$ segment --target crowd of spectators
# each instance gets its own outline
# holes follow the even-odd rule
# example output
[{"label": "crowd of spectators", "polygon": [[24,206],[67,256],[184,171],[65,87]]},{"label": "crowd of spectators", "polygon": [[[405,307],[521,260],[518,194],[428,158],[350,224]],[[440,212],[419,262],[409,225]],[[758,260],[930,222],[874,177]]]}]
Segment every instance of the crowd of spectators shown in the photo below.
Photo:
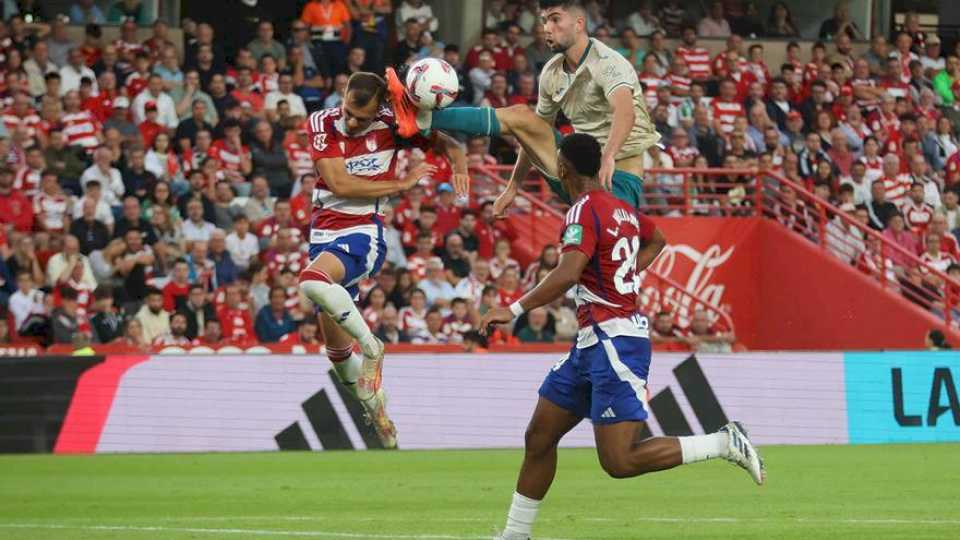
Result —
[{"label": "crowd of spectators", "polygon": [[[310,0],[282,36],[271,21],[260,21],[255,39],[227,58],[212,24],[183,20],[184,43],[174,45],[165,21],[143,21],[136,1],[117,2],[104,15],[92,1],[81,0],[69,11],[70,20],[86,24],[82,40],[69,40],[64,17],[26,8],[0,24],[0,50],[3,75],[0,186],[0,298],[8,323],[4,335],[62,344],[86,335],[95,343],[118,343],[137,348],[194,344],[317,343],[320,338],[314,308],[298,293],[297,276],[304,267],[314,176],[303,123],[309,112],[339,105],[349,74],[438,55],[458,68],[462,102],[496,107],[536,103],[537,73],[551,55],[533,2],[489,2],[481,40],[466,51],[438,41],[439,21],[424,0]],[[778,4],[763,32],[745,32],[743,19],[757,14],[729,15],[730,2],[716,2],[701,20],[681,2],[643,3],[618,25],[606,19],[604,2],[587,2],[590,31],[614,45],[635,65],[665,149],[650,149],[648,167],[698,166],[765,167],[801,183],[859,216],[946,270],[957,251],[949,233],[960,226],[956,187],[960,172],[956,133],[960,116],[960,60],[941,53],[939,40],[909,26],[888,41],[878,35],[862,58],[852,54],[850,39],[860,37],[842,5],[826,28],[830,39],[807,48],[784,41],[788,60],[781,66],[765,66],[759,44],[745,45],[740,35],[793,35],[789,10]],[[551,245],[526,266],[511,253],[516,231],[493,215],[490,198],[457,201],[449,182],[452,170],[441,155],[404,151],[399,157],[399,171],[425,160],[437,165],[436,174],[394,201],[385,218],[388,250],[382,273],[362,284],[360,300],[366,321],[388,343],[461,344],[469,350],[500,344],[568,342],[578,328],[571,298],[562,299],[482,338],[474,325],[488,308],[513,302],[557,264],[557,248]],[[681,329],[674,313],[655,314],[657,342],[674,349],[728,350],[736,338],[700,311]],[[516,154],[516,141],[478,137],[467,141],[470,164],[510,163]],[[650,179],[649,204],[666,214],[678,187],[670,175]],[[746,185],[719,187],[704,180],[695,189],[725,204],[749,203]],[[724,52],[711,56],[697,41],[703,35],[720,35],[729,34]],[[119,23],[119,39],[103,39],[103,22]],[[869,265],[870,241],[849,260]],[[797,220],[804,212],[795,205],[781,217]],[[926,240],[935,233],[945,243],[939,252]],[[679,37],[679,47],[667,47],[666,37]],[[146,25],[148,38],[136,38]]]}]

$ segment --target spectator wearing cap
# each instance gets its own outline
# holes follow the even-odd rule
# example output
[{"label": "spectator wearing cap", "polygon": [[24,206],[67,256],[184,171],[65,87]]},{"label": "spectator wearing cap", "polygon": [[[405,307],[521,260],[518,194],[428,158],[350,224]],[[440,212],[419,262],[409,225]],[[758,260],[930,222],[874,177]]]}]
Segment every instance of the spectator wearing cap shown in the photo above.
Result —
[{"label": "spectator wearing cap", "polygon": [[95,94],[98,90],[96,80],[96,76],[92,69],[85,65],[83,56],[79,48],[75,47],[69,50],[67,63],[61,67],[59,71],[60,79],[60,94],[62,96],[73,90],[79,90],[81,79],[88,78],[93,82],[93,91]]},{"label": "spectator wearing cap", "polygon": [[169,129],[174,130],[179,123],[175,104],[170,96],[163,91],[162,78],[158,75],[150,75],[148,80],[147,87],[134,98],[132,106],[134,122],[139,124],[146,119],[146,105],[152,101],[155,105],[158,115],[156,122]]},{"label": "spectator wearing cap", "polygon": [[435,226],[442,237],[459,227],[461,208],[455,205],[455,200],[456,196],[451,184],[444,182],[439,185],[437,189],[437,195],[434,206],[437,214],[437,220]]},{"label": "spectator wearing cap", "polygon": [[144,119],[139,123],[138,128],[140,132],[143,143],[147,148],[152,148],[155,140],[159,134],[166,133],[166,127],[158,123],[159,114],[156,103],[152,101],[148,101],[144,106]]},{"label": "spectator wearing cap", "polygon": [[136,124],[130,121],[128,113],[129,109],[129,101],[127,97],[123,96],[119,96],[112,100],[111,114],[104,122],[103,127],[105,131],[111,129],[116,129],[126,141],[136,140],[139,144],[142,135]]}]

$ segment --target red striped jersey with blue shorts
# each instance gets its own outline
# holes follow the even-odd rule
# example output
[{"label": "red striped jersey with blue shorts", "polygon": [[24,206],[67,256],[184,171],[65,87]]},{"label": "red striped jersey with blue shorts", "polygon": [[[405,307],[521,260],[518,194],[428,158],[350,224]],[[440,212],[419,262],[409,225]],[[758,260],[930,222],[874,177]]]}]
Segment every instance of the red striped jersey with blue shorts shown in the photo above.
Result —
[{"label": "red striped jersey with blue shorts", "polygon": [[567,212],[561,238],[562,252],[579,251],[589,259],[576,286],[577,317],[580,328],[576,341],[570,351],[548,374],[539,391],[541,396],[576,415],[590,418],[596,424],[630,421],[643,421],[647,418],[646,385],[651,355],[648,320],[636,308],[640,280],[635,270],[637,255],[652,238],[656,228],[652,221],[632,207],[604,190],[596,190],[582,195]]},{"label": "red striped jersey with blue shorts", "polygon": [[[313,207],[311,219],[309,256],[311,261],[326,251],[338,257],[346,269],[342,284],[356,299],[359,281],[377,274],[386,255],[381,209],[387,198],[346,198],[336,196],[329,188],[324,178],[319,177],[313,195]],[[430,142],[421,137],[402,139],[395,135],[396,123],[392,110],[381,106],[375,119],[368,128],[354,135],[347,134],[341,107],[314,112],[308,118],[307,127],[310,152],[313,160],[342,157],[347,171],[350,175],[366,178],[373,182],[396,180],[396,155],[400,149],[415,146],[427,149]]]}]

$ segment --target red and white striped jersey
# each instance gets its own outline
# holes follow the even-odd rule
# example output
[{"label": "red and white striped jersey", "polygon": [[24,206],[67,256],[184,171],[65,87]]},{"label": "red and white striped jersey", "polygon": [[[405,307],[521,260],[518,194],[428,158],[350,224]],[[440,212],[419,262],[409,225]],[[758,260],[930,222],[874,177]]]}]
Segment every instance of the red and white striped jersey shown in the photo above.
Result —
[{"label": "red and white striped jersey", "polygon": [[[347,174],[368,179],[373,182],[396,180],[396,153],[406,146],[415,146],[425,150],[430,144],[425,138],[418,136],[408,139],[400,139],[395,134],[396,122],[392,110],[382,106],[371,125],[357,134],[347,134],[342,108],[332,108],[312,113],[308,118],[307,125],[311,156],[314,161],[342,157]],[[314,209],[312,220],[312,229],[323,230],[337,230],[360,225],[370,225],[372,216],[380,213],[380,208],[387,198],[343,198],[335,196],[328,188],[324,178],[319,178],[313,194]]]},{"label": "red and white striped jersey", "polygon": [[683,148],[679,148],[675,146],[669,146],[667,149],[667,153],[672,157],[675,167],[691,167],[693,160],[701,154],[696,146],[687,146]]},{"label": "red and white striped jersey", "polygon": [[400,309],[399,314],[400,329],[405,330],[411,336],[420,331],[426,331],[427,328],[426,319],[427,310],[425,309],[418,313],[412,306],[407,306]]},{"label": "red and white striped jersey", "polygon": [[758,63],[749,62],[746,67],[746,71],[752,73],[757,81],[766,86],[771,79],[769,70],[765,63],[762,62]]},{"label": "red and white striped jersey", "polygon": [[[690,78],[672,74],[667,74],[666,83],[672,88],[689,92],[692,81]],[[682,102],[687,97],[679,95],[672,95],[671,101],[677,104]]]},{"label": "red and white striped jersey", "polygon": [[89,111],[82,110],[72,113],[66,113],[62,116],[63,132],[68,145],[74,145],[79,146],[89,151],[101,144],[97,136],[101,129],[100,124]]},{"label": "red and white striped jersey", "polygon": [[644,94],[647,107],[651,110],[657,105],[657,90],[659,87],[668,85],[667,81],[654,73],[641,72],[638,75],[639,80],[643,85],[645,89]]},{"label": "red and white striped jersey", "polygon": [[929,273],[928,267],[932,267],[940,272],[946,272],[947,268],[952,264],[955,264],[957,261],[954,257],[947,253],[941,252],[936,256],[931,255],[926,251],[919,256],[919,259],[926,265],[918,267],[923,274]]},{"label": "red and white striped jersey", "polygon": [[21,127],[25,128],[26,134],[32,140],[37,134],[37,129],[41,122],[41,118],[35,111],[31,110],[24,116],[17,115],[12,108],[8,108],[3,111],[3,122],[8,132],[12,134],[16,129]]},{"label": "red and white striped jersey", "polygon": [[739,116],[744,116],[745,112],[742,103],[735,101],[727,101],[720,98],[717,98],[712,101],[713,118],[720,120],[723,135],[733,132],[735,119]]},{"label": "red and white striped jersey", "polygon": [[136,53],[144,49],[143,45],[138,42],[128,42],[121,39],[116,39],[113,44],[120,56],[132,58]]},{"label": "red and white striped jersey", "polygon": [[898,208],[902,208],[903,204],[907,199],[907,195],[912,185],[912,181],[909,175],[905,174],[899,174],[895,178],[885,177],[880,178],[883,183],[887,201],[895,204]]},{"label": "red and white striped jersey", "polygon": [[233,308],[225,306],[218,310],[217,317],[221,324],[223,339],[238,342],[255,339],[252,320],[249,310],[243,307]]},{"label": "red and white striped jersey", "polygon": [[285,147],[288,160],[294,172],[296,179],[301,179],[304,175],[314,173],[314,167],[309,149],[301,145],[297,142],[292,142]]},{"label": "red and white striped jersey", "polygon": [[864,163],[866,169],[864,177],[870,183],[871,183],[879,179],[883,176],[882,167],[883,161],[881,157],[877,156],[874,157],[862,156],[857,160]]},{"label": "red and white striped jersey", "polygon": [[914,203],[912,199],[906,198],[901,208],[901,211],[908,227],[915,233],[921,234],[925,232],[934,215],[934,208],[925,202]]},{"label": "red and white striped jersey", "polygon": [[[726,51],[722,51],[713,58],[712,65],[713,72],[716,77],[721,79],[730,75],[726,65]],[[747,70],[747,59],[741,56],[738,58],[737,65],[741,73]]]},{"label": "red and white striped jersey", "polygon": [[268,254],[266,263],[270,276],[278,276],[282,269],[290,269],[294,274],[299,275],[301,271],[305,269],[309,262],[307,254],[300,251],[295,251],[282,253],[278,251]]},{"label": "red and white striped jersey", "polygon": [[700,47],[695,47],[689,48],[681,46],[676,49],[676,54],[684,59],[688,67],[688,72],[691,78],[695,80],[701,80],[709,78],[712,74],[710,53],[707,49]]},{"label": "red and white striped jersey", "polygon": [[148,81],[148,77],[143,75],[138,72],[133,72],[128,76],[124,82],[125,91],[130,100],[132,100],[142,92],[147,87]]},{"label": "red and white striped jersey", "polygon": [[907,100],[911,100],[911,94],[909,85],[906,82],[898,81],[885,80],[880,82],[879,86],[884,89],[886,93],[896,98],[901,98]]},{"label": "red and white striped jersey", "polygon": [[[856,98],[856,104],[862,109],[869,112],[875,109],[878,104],[878,100],[874,98],[865,99],[861,98]],[[855,78],[850,81],[851,86],[856,90],[857,87],[866,87],[875,88],[877,85],[875,80],[870,78],[864,79]]]},{"label": "red and white striped jersey", "polygon": [[218,161],[223,168],[233,171],[240,171],[241,167],[241,155],[246,156],[249,160],[251,156],[250,148],[242,144],[240,152],[230,149],[223,138],[212,143],[208,155]]},{"label": "red and white striped jersey", "polygon": [[22,167],[16,171],[13,187],[14,189],[21,192],[29,198],[38,194],[40,190],[41,175],[43,171],[40,169],[32,169],[28,167]]},{"label": "red and white striped jersey", "polygon": [[67,214],[69,205],[69,201],[67,197],[63,195],[57,195],[51,196],[44,193],[40,193],[34,197],[34,212],[36,219],[42,223],[45,230],[50,231],[62,231],[65,227],[65,218]]}]

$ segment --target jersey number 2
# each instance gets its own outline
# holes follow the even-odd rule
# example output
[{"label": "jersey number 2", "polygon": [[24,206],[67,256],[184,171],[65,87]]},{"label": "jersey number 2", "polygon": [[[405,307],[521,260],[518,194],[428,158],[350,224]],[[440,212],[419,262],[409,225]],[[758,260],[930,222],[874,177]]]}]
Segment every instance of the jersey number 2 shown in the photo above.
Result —
[{"label": "jersey number 2", "polygon": [[632,293],[636,293],[639,288],[637,277],[634,273],[636,258],[640,248],[640,241],[639,237],[635,236],[630,238],[622,237],[616,242],[611,255],[614,262],[622,261],[614,276],[614,281],[617,292],[624,295]]}]

